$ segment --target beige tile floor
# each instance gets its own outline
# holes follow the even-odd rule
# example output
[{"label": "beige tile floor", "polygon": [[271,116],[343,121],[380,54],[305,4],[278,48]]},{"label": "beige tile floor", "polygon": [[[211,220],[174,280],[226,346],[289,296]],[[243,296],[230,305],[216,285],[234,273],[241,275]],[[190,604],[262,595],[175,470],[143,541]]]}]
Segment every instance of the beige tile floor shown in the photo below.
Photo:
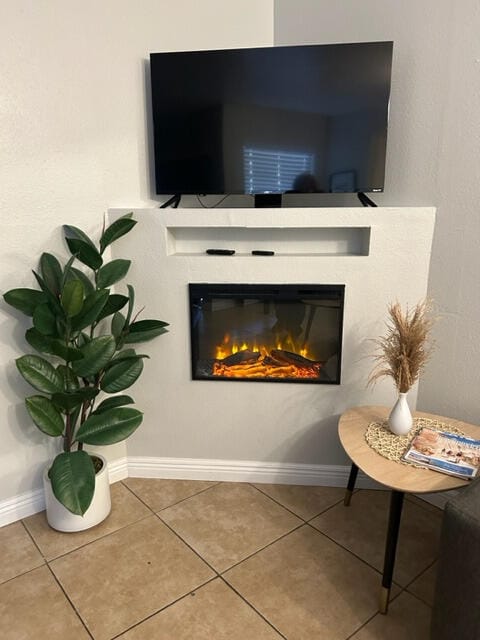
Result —
[{"label": "beige tile floor", "polygon": [[336,488],[140,479],[130,479],[112,485],[113,510],[106,522],[84,533],[62,534],[49,529],[43,512],[0,529],[0,639],[5,640],[112,640],[313,640],[428,640],[441,512],[417,498],[405,501],[391,604],[387,616],[377,613],[388,505],[388,492],[356,490],[349,508],[343,506],[343,489]]}]

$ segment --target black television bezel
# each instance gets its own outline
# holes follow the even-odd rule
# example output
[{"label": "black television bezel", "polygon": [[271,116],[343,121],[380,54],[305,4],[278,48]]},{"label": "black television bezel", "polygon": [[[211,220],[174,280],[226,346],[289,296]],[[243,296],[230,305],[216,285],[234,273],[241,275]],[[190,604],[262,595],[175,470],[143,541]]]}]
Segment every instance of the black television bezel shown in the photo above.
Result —
[{"label": "black television bezel", "polygon": [[[355,186],[349,191],[330,191],[308,193],[308,195],[341,195],[371,193],[383,193],[385,187],[388,135],[389,124],[394,41],[389,40],[374,41],[316,44],[284,45],[278,45],[263,47],[255,47],[197,50],[172,51],[150,53],[149,57],[150,67],[150,88],[152,115],[152,140],[153,170],[155,186],[155,194],[159,196],[173,195],[176,200],[174,206],[178,206],[181,196],[205,196],[209,195],[228,196],[255,196],[255,206],[280,206],[283,195],[305,195],[305,192],[297,192],[293,191],[277,192],[266,191],[252,192],[244,190],[222,191],[204,189],[200,190],[192,189],[178,191],[168,190],[159,186],[159,166],[156,136],[154,94],[155,94],[152,61],[154,57],[166,54],[186,54],[191,55],[209,53],[222,53],[227,52],[283,49],[283,50],[299,48],[340,46],[357,45],[390,45],[388,96],[386,107],[385,146],[383,157],[382,174],[382,184],[368,189],[359,189]],[[349,172],[349,168],[345,167],[345,173]]]}]

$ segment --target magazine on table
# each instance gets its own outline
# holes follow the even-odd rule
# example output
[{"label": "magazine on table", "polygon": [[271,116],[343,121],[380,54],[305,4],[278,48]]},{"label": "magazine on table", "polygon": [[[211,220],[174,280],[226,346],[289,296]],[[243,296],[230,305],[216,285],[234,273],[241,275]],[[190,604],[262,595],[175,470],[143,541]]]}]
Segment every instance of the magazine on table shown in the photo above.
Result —
[{"label": "magazine on table", "polygon": [[443,431],[438,431],[424,426],[413,439],[402,458],[405,461],[458,477],[468,479],[476,477],[480,468],[480,440],[473,439],[465,436]]}]

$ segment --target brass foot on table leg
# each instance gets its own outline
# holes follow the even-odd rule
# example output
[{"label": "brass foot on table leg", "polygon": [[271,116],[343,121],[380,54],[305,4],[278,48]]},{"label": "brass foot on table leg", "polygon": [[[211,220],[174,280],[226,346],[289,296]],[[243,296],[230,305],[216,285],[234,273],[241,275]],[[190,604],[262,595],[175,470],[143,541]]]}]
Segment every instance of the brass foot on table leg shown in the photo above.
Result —
[{"label": "brass foot on table leg", "polygon": [[390,589],[386,587],[382,586],[381,588],[380,599],[380,605],[379,609],[380,613],[385,614],[387,613],[388,609],[389,599],[390,593]]},{"label": "brass foot on table leg", "polygon": [[344,500],[344,506],[348,506],[350,505],[351,497],[353,493],[354,492],[348,489],[345,491]]}]

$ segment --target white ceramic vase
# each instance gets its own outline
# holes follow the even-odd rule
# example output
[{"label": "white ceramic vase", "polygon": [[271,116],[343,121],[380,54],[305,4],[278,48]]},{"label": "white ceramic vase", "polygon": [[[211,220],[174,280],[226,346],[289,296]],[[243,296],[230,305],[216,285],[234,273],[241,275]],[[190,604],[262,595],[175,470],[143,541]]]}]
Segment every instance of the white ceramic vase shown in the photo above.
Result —
[{"label": "white ceramic vase", "polygon": [[109,478],[106,459],[95,452],[95,456],[101,459],[103,464],[102,469],[95,475],[95,491],[91,504],[83,516],[77,515],[72,513],[59,502],[53,493],[50,480],[48,477],[48,472],[49,466],[45,471],[43,477],[45,496],[47,521],[52,528],[62,532],[78,532],[92,527],[100,523],[109,515],[111,508],[111,502]]},{"label": "white ceramic vase", "polygon": [[399,396],[388,418],[388,424],[391,432],[397,435],[407,435],[413,424],[413,419],[407,400],[407,393],[399,393]]}]

